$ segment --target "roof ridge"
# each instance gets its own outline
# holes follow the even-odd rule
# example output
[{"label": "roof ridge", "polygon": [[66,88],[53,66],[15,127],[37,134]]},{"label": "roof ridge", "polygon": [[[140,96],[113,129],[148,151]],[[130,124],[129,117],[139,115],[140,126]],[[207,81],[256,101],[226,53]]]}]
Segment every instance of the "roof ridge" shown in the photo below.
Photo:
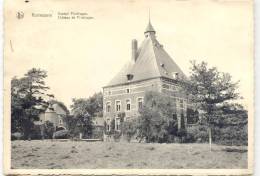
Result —
[{"label": "roof ridge", "polygon": [[153,53],[155,59],[154,63],[155,61],[156,66],[155,67],[157,68],[155,68],[157,72],[160,76],[162,76],[160,72],[158,63],[156,54],[155,53],[155,47],[156,47],[154,43],[153,44],[153,40],[155,40],[155,42],[159,43],[156,39],[156,38],[151,39],[153,38],[149,39],[152,41]]}]

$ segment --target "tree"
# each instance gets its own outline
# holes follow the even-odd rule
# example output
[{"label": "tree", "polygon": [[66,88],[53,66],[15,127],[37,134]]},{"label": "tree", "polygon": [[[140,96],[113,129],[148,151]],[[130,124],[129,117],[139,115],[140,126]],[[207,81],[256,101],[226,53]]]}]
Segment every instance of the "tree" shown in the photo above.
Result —
[{"label": "tree", "polygon": [[14,77],[11,81],[11,126],[12,132],[18,131],[24,133],[25,138],[30,138],[30,132],[32,129],[34,120],[38,120],[39,114],[41,112],[47,107],[47,103],[44,99],[44,97],[49,96],[54,96],[45,93],[50,88],[45,85],[44,79],[47,77],[47,72],[43,70],[34,68],[30,70],[21,78]]},{"label": "tree", "polygon": [[103,108],[103,96],[101,92],[97,93],[96,93],[92,96],[86,99],[86,98],[73,99],[73,105],[71,105],[72,111],[73,112],[79,112],[83,113],[87,112],[92,117],[97,115],[102,116]]},{"label": "tree", "polygon": [[216,67],[209,68],[206,62],[202,62],[197,64],[195,61],[192,61],[191,75],[189,84],[187,84],[187,92],[190,93],[190,99],[194,104],[200,111],[202,116],[204,117],[206,122],[208,126],[209,137],[210,149],[211,147],[212,136],[211,133],[211,128],[215,121],[218,121],[222,114],[221,109],[225,102],[229,102],[231,100],[239,99],[239,95],[236,91],[238,86],[238,82],[232,82],[231,75],[227,73],[219,72]]},{"label": "tree", "polygon": [[53,133],[55,132],[55,128],[53,123],[49,121],[46,121],[44,124],[44,138],[51,139],[53,138]]},{"label": "tree", "polygon": [[69,123],[73,125],[69,128],[71,128],[74,134],[75,135],[82,132],[84,137],[91,137],[93,128],[92,118],[96,116],[102,116],[103,108],[103,97],[102,93],[95,93],[94,95],[86,99],[81,98],[79,99],[73,99],[73,103],[71,106],[72,111],[73,115],[73,120]]},{"label": "tree", "polygon": [[132,137],[136,134],[136,128],[137,130],[136,125],[137,125],[135,121],[133,120],[129,121],[124,121],[122,124],[122,133],[125,137],[126,136],[127,141],[130,142]]},{"label": "tree", "polygon": [[139,114],[140,112],[140,116],[138,119],[137,133],[137,137],[141,140],[145,139],[146,142],[168,142],[170,137],[171,136],[176,135],[177,131],[178,131],[177,122],[177,118],[174,118],[176,113],[176,107],[175,103],[172,99],[161,93],[149,91],[150,92],[146,92],[144,100],[144,104],[143,108],[140,109]]}]

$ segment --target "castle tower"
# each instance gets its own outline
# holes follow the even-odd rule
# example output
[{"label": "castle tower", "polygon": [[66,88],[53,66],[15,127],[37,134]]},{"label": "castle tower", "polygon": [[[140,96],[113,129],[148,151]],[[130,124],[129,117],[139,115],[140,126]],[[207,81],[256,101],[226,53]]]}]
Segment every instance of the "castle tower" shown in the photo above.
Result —
[{"label": "castle tower", "polygon": [[162,45],[158,41],[155,36],[156,32],[152,24],[150,18],[148,24],[144,32],[145,37],[139,48],[136,39],[132,40],[131,60],[128,61],[125,65],[111,80],[107,85],[103,87],[103,93],[104,97],[103,102],[104,111],[103,115],[107,125],[106,130],[110,130],[111,126],[110,125],[113,120],[115,124],[115,130],[120,131],[119,127],[120,121],[120,114],[124,113],[125,117],[124,120],[133,119],[138,117],[138,110],[143,104],[145,93],[147,91],[154,91],[161,92],[168,95],[172,100],[176,102],[176,115],[178,119],[178,127],[184,126],[180,122],[186,122],[186,111],[188,104],[186,96],[180,91],[181,85],[180,83],[186,80],[186,76],[179,67],[164,49]]}]

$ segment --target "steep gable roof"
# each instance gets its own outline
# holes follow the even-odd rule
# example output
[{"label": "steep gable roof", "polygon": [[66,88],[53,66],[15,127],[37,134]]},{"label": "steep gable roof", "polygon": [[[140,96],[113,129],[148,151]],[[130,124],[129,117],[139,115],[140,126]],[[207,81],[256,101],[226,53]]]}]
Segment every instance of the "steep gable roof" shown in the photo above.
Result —
[{"label": "steep gable roof", "polygon": [[[138,81],[150,79],[152,78],[163,77],[174,79],[174,73],[178,73],[179,79],[186,79],[185,75],[179,67],[172,59],[164,49],[162,45],[157,41],[155,35],[155,31],[152,26],[150,22],[149,23],[146,32],[146,38],[145,38],[137,52],[136,61],[129,61],[121,70],[109,83],[106,87],[109,86],[113,86],[121,84],[126,84],[126,83]],[[126,76],[130,74],[134,77],[129,81]]]}]

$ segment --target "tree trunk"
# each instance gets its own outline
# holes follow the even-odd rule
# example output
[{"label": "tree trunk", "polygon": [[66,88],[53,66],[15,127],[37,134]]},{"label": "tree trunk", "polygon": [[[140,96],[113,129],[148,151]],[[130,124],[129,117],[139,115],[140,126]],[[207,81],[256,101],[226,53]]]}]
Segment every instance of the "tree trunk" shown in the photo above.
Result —
[{"label": "tree trunk", "polygon": [[212,139],[211,128],[210,125],[208,130],[209,134],[209,140],[210,152],[212,148]]}]

